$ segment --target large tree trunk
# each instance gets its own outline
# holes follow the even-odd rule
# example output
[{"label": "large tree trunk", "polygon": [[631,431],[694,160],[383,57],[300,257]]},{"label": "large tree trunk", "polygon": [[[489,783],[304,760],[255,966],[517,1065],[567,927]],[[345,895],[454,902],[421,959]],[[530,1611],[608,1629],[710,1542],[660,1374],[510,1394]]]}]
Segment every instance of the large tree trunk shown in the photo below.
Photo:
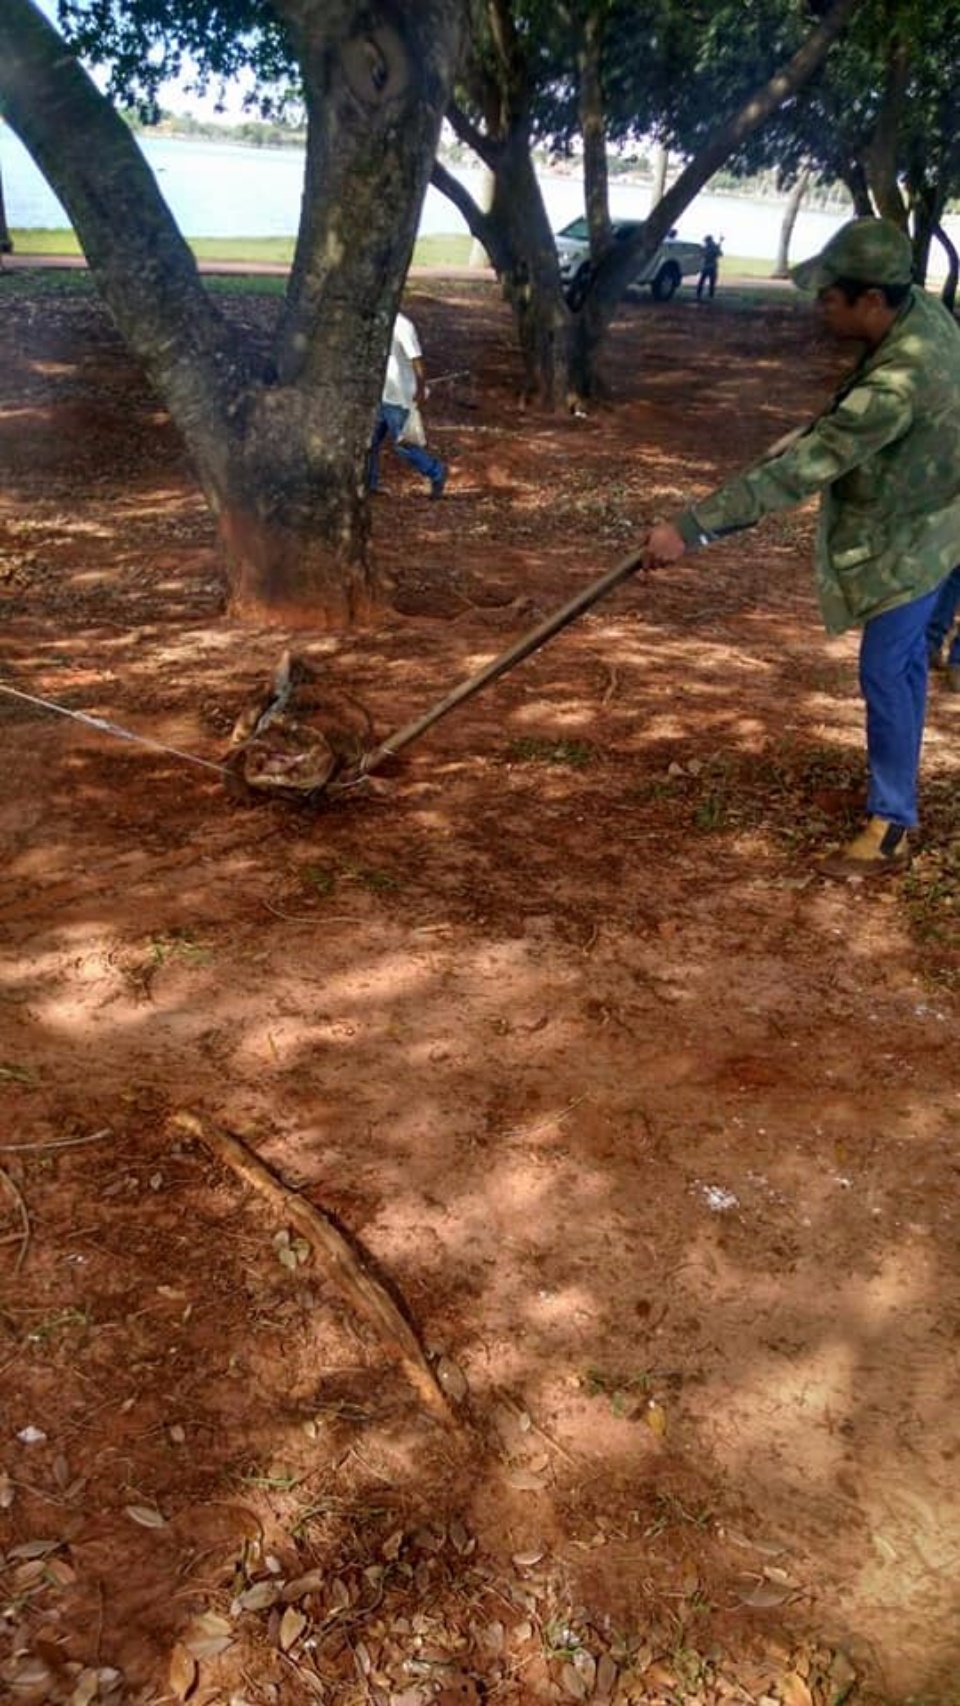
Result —
[{"label": "large tree trunk", "polygon": [[952,314],[955,309],[960,271],[960,256],[957,249],[941,223],[933,226],[933,234],[940,243],[948,258],[948,270],[942,293],[942,301]]},{"label": "large tree trunk", "polygon": [[13,251],[13,244],[8,225],[3,192],[2,176],[0,176],[0,255]]},{"label": "large tree trunk", "polygon": [[513,310],[524,369],[526,394],[549,408],[563,406],[569,399],[569,336],[571,317],[562,294],[555,243],[532,158],[527,134],[518,127],[510,136],[498,159],[490,218],[504,229],[513,260],[505,282],[507,298]]},{"label": "large tree trunk", "polygon": [[549,407],[561,406],[569,400],[569,337],[571,317],[563,296],[553,235],[532,157],[526,121],[518,118],[505,136],[493,144],[481,137],[454,107],[447,113],[458,134],[478,150],[493,172],[493,195],[489,212],[483,213],[464,186],[437,162],[431,180],[461,212],[474,238],[483,245],[497,273],[504,296],[512,307],[523,367],[525,396]]},{"label": "large tree trunk", "polygon": [[475,239],[482,244],[496,270],[504,295],[513,310],[524,371],[524,388],[527,396],[551,407],[561,405],[569,396],[569,313],[563,297],[554,239],[531,154],[530,81],[526,52],[509,0],[483,0],[490,54],[472,55],[462,74],[485,124],[482,130],[457,103],[450,103],[446,116],[461,140],[471,147],[493,176],[490,210],[483,212],[464,186],[439,164],[434,166],[433,181],[460,209]]},{"label": "large tree trunk", "polygon": [[803,165],[791,189],[785,207],[780,229],[777,254],[771,277],[780,279],[789,277],[789,252],[795,226],[802,202],[811,178],[811,169],[809,165]]},{"label": "large tree trunk", "polygon": [[579,116],[582,139],[585,202],[592,257],[599,258],[609,245],[612,239],[609,203],[605,106],[601,76],[602,24],[597,12],[590,8],[582,24],[577,56]]},{"label": "large tree trunk", "polygon": [[4,0],[0,12],[0,91],[7,116],[69,212],[96,281],[127,343],[138,356],[187,443],[225,546],[232,607],[248,617],[338,626],[368,612],[381,591],[369,559],[364,467],[388,346],[458,49],[462,0],[424,0],[409,24],[374,20],[358,0],[326,5],[319,16],[311,0],[277,0],[273,8],[289,30],[304,75],[309,121],[302,227],[273,357],[265,366],[252,360],[204,289],[196,266],[129,131],[30,0]]},{"label": "large tree trunk", "polygon": [[855,216],[859,218],[875,217],[877,211],[873,203],[866,171],[860,158],[852,158],[841,172],[842,180],[850,193]]},{"label": "large tree trunk", "polygon": [[658,141],[654,147],[653,180],[651,189],[650,208],[655,207],[662,199],[666,191],[667,179],[669,164],[669,151],[663,143]]},{"label": "large tree trunk", "polygon": [[[489,213],[493,201],[494,185],[494,174],[485,163],[482,167],[481,183],[478,206],[483,215]],[[490,258],[482,242],[472,235],[467,265],[471,268],[486,268],[490,266]]]},{"label": "large tree trunk", "polygon": [[908,225],[908,207],[899,185],[900,134],[910,70],[909,52],[905,43],[894,38],[889,45],[886,77],[882,99],[873,136],[864,152],[864,161],[873,200],[881,217],[892,222],[906,233]]}]

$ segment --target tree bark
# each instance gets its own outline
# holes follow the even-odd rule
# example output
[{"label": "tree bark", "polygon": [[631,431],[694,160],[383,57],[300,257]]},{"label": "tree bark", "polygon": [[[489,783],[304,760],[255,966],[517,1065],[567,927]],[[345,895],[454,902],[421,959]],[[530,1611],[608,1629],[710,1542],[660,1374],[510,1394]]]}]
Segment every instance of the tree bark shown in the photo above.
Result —
[{"label": "tree bark", "polygon": [[503,294],[512,308],[523,368],[523,394],[547,407],[560,407],[569,401],[569,311],[563,297],[554,239],[532,157],[529,112],[523,62],[507,5],[491,0],[492,33],[501,57],[497,81],[477,78],[474,97],[487,116],[487,130],[478,128],[455,102],[449,106],[446,116],[460,139],[475,152],[492,173],[493,187],[489,212],[482,211],[468,190],[438,162],[433,167],[432,182],[458,207],[475,239],[482,244],[496,270]]},{"label": "tree bark", "polygon": [[8,226],[3,190],[2,176],[0,176],[0,255],[12,252],[14,246]]},{"label": "tree bark", "polygon": [[889,47],[885,85],[874,133],[864,153],[864,163],[873,199],[880,216],[892,222],[906,233],[908,224],[908,207],[899,186],[898,171],[901,125],[910,69],[909,50],[904,41],[894,38]]},{"label": "tree bark", "polygon": [[661,142],[656,142],[654,150],[654,165],[650,204],[651,209],[661,201],[666,191],[667,178],[669,163],[669,149]]},{"label": "tree bark", "polygon": [[612,238],[609,202],[605,108],[601,75],[602,25],[597,11],[591,7],[582,23],[577,57],[579,118],[583,145],[583,167],[585,202],[592,260],[597,261],[610,245]]},{"label": "tree bark", "polygon": [[381,586],[369,558],[364,466],[389,343],[459,46],[463,0],[426,0],[410,13],[371,14],[356,0],[315,7],[310,0],[276,0],[273,9],[289,31],[303,75],[309,117],[303,221],[271,361],[255,361],[205,292],[196,265],[130,132],[30,0],[4,0],[0,13],[0,92],[7,117],[60,197],[119,329],[151,379],[188,446],[225,548],[232,609],[243,617],[337,627],[363,616],[380,600]]},{"label": "tree bark", "polygon": [[954,312],[960,275],[960,256],[955,245],[942,225],[938,223],[933,228],[933,234],[939,242],[947,255],[948,263],[948,270],[942,293],[942,301],[951,313]]},{"label": "tree bark", "polygon": [[787,278],[789,274],[789,252],[794,229],[801,205],[812,175],[810,166],[805,164],[801,169],[791,190],[785,207],[779,235],[777,255],[772,273],[773,278]]},{"label": "tree bark", "polygon": [[853,204],[855,216],[859,218],[876,217],[876,209],[873,203],[866,171],[861,159],[856,158],[850,160],[841,174],[842,180],[850,193]]},{"label": "tree bark", "polygon": [[[478,205],[482,213],[488,213],[492,204],[494,189],[494,175],[488,166],[484,165],[482,169],[481,189]],[[470,268],[485,268],[491,265],[490,258],[485,247],[477,238],[473,236],[467,263]]]}]

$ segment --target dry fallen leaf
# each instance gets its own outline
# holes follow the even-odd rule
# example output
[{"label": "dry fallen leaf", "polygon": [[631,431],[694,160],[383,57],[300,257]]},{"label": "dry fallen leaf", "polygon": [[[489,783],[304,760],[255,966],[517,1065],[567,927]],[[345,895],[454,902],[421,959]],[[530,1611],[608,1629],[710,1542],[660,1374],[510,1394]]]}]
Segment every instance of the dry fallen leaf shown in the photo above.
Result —
[{"label": "dry fallen leaf", "polygon": [[235,1598],[231,1609],[250,1611],[267,1609],[273,1606],[280,1597],[281,1587],[274,1581],[262,1580],[254,1583]]},{"label": "dry fallen leaf", "polygon": [[232,1645],[233,1633],[230,1621],[217,1613],[210,1611],[193,1618],[183,1636],[182,1643],[193,1656],[201,1661],[217,1656]]},{"label": "dry fallen leaf", "polygon": [[581,1702],[586,1701],[588,1694],[587,1681],[576,1667],[568,1663],[563,1666],[560,1676],[560,1681],[565,1693],[575,1700]]},{"label": "dry fallen leaf", "polygon": [[468,1391],[468,1383],[461,1369],[452,1359],[441,1357],[437,1365],[437,1379],[444,1393],[455,1402],[461,1402],[466,1398]]},{"label": "dry fallen leaf", "polygon": [[518,1490],[531,1491],[543,1490],[545,1483],[545,1475],[520,1467],[504,1469],[504,1478],[508,1485]]},{"label": "dry fallen leaf", "polygon": [[144,1527],[156,1529],[167,1526],[167,1520],[157,1508],[143,1505],[131,1505],[124,1507],[126,1514],[135,1522]]},{"label": "dry fallen leaf", "polygon": [[757,1537],[749,1537],[732,1527],[726,1527],[722,1532],[724,1537],[734,1545],[741,1548],[755,1551],[765,1556],[772,1557],[782,1556],[786,1549],[782,1544]]},{"label": "dry fallen leaf", "polygon": [[779,1683],[779,1689],[784,1706],[813,1706],[812,1695],[806,1682],[797,1672],[793,1671],[783,1676]]},{"label": "dry fallen leaf", "polygon": [[284,1612],[280,1621],[279,1632],[279,1643],[282,1650],[287,1653],[300,1637],[309,1624],[306,1616],[291,1605]]},{"label": "dry fallen leaf", "polygon": [[62,1542],[56,1539],[35,1539],[10,1548],[8,1555],[10,1559],[27,1560],[43,1558],[54,1552],[61,1546]]},{"label": "dry fallen leaf", "polygon": [[172,1650],[168,1671],[169,1687],[180,1700],[186,1701],[196,1685],[198,1674],[198,1667],[195,1657],[186,1647],[178,1643]]},{"label": "dry fallen leaf", "polygon": [[644,1419],[649,1429],[658,1437],[662,1437],[667,1432],[667,1420],[666,1411],[652,1399],[648,1404],[644,1413]]},{"label": "dry fallen leaf", "polygon": [[70,1706],[91,1706],[99,1691],[99,1678],[96,1670],[89,1667],[81,1671],[77,1679],[73,1692],[70,1697]]},{"label": "dry fallen leaf", "polygon": [[331,1585],[330,1594],[330,1611],[337,1612],[348,1609],[351,1604],[351,1595],[346,1583],[340,1578],[335,1578]]},{"label": "dry fallen leaf", "polygon": [[608,1699],[612,1696],[618,1677],[618,1668],[609,1654],[602,1654],[598,1663],[595,1696],[598,1700]]},{"label": "dry fallen leaf", "polygon": [[315,1569],[289,1581],[281,1590],[281,1601],[286,1605],[290,1605],[312,1593],[320,1592],[324,1584],[326,1574],[322,1571]]},{"label": "dry fallen leaf", "polygon": [[767,1609],[782,1606],[790,1596],[793,1590],[789,1587],[765,1581],[761,1581],[745,1589],[739,1594],[740,1603],[751,1608]]},{"label": "dry fallen leaf", "polygon": [[465,1555],[472,1549],[471,1538],[463,1522],[458,1518],[454,1518],[449,1525],[449,1540],[459,1555]]}]

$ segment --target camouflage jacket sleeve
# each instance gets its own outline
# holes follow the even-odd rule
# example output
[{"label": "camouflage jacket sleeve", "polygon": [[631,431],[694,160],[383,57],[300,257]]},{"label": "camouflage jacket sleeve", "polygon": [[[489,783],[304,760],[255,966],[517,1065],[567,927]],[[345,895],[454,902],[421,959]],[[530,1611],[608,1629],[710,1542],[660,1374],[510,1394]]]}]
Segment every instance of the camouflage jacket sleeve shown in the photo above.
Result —
[{"label": "camouflage jacket sleeve", "polygon": [[832,484],[907,432],[913,420],[913,400],[907,387],[873,382],[867,377],[841,393],[836,401],[782,453],[766,458],[738,474],[673,519],[687,545],[702,544],[725,532],[752,526],[766,514],[798,504]]}]

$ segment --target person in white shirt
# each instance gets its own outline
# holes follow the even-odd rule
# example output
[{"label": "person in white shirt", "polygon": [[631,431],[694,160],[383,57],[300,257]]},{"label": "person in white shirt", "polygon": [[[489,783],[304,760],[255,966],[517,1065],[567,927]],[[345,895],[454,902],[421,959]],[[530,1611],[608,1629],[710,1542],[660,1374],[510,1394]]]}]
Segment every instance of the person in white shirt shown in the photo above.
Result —
[{"label": "person in white shirt", "polygon": [[[425,373],[420,343],[412,320],[399,312],[395,321],[380,407],[368,457],[367,484],[371,493],[380,490],[380,450],[386,438],[390,438],[398,454],[429,480],[431,498],[440,499],[448,479],[446,466],[428,450],[425,443],[417,443],[410,429],[420,423],[419,411],[426,395]],[[411,422],[411,410],[416,412]]]}]

